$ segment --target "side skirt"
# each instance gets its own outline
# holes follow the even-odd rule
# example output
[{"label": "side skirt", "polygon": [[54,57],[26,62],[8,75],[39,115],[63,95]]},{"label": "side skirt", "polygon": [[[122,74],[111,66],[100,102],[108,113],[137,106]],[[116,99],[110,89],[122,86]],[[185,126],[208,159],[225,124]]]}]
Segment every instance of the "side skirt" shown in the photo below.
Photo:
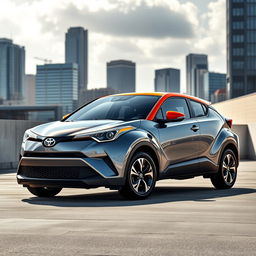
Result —
[{"label": "side skirt", "polygon": [[218,172],[218,165],[217,165],[209,159],[205,157],[204,158],[200,158],[187,161],[179,163],[169,165],[160,175],[160,179],[187,179],[195,177],[195,176],[199,176],[210,177],[210,175]]}]

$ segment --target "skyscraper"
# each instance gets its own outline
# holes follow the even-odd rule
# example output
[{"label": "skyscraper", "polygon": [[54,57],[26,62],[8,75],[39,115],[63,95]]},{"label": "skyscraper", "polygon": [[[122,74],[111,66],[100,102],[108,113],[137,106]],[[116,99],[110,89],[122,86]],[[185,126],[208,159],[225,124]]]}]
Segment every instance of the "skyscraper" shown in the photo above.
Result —
[{"label": "skyscraper", "polygon": [[21,46],[14,44],[12,40],[4,38],[0,38],[0,96],[3,100],[14,101],[21,100],[23,99],[24,91],[25,61],[25,48]]},{"label": "skyscraper", "polygon": [[206,93],[207,88],[203,88],[203,77],[204,73],[208,71],[208,59],[207,55],[201,54],[190,54],[186,56],[186,77],[187,89],[187,93],[191,95],[204,98],[208,98],[208,93]]},{"label": "skyscraper", "polygon": [[251,93],[256,91],[256,0],[227,0],[227,48],[227,90],[228,98],[232,98]]},{"label": "skyscraper", "polygon": [[36,83],[36,105],[54,105],[58,104],[63,106],[63,115],[72,112],[76,107],[77,102],[78,98],[78,65],[75,63],[69,63],[65,64],[51,64],[39,65],[37,66]]},{"label": "skyscraper", "polygon": [[136,74],[136,65],[134,62],[125,60],[114,60],[107,63],[107,87],[115,90],[121,92],[135,92]]},{"label": "skyscraper", "polygon": [[82,89],[87,89],[88,79],[88,31],[86,30],[82,27],[71,27],[66,34],[65,39],[65,62],[68,63],[77,63],[78,65],[78,87],[79,91]]},{"label": "skyscraper", "polygon": [[180,93],[180,69],[166,68],[165,69],[161,69],[155,70],[155,80],[154,78],[155,91],[160,92],[175,92]]},{"label": "skyscraper", "polygon": [[[204,83],[207,85],[204,87],[208,87],[208,94],[209,92],[208,100],[212,101],[213,102],[214,97],[214,93],[215,93],[217,89],[218,91],[223,93],[223,90],[219,90],[220,89],[226,89],[226,74],[213,72],[206,72],[204,75]],[[223,95],[222,93],[222,97],[223,99]]]}]

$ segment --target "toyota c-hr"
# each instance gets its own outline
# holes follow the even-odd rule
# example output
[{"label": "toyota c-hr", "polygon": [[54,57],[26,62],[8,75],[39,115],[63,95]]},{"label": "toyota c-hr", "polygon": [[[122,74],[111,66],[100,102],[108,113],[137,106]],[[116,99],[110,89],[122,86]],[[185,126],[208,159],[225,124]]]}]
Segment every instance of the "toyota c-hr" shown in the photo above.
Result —
[{"label": "toyota c-hr", "polygon": [[63,187],[82,188],[94,188],[102,186],[112,189],[117,189],[125,197],[135,199],[143,199],[149,196],[154,189],[157,180],[166,179],[187,179],[199,176],[210,179],[216,189],[227,189],[232,187],[236,180],[239,160],[238,139],[237,135],[231,131],[232,120],[226,119],[215,110],[208,102],[191,96],[174,93],[131,93],[102,97],[82,107],[63,118],[63,120],[40,125],[26,131],[24,135],[21,151],[21,157],[17,172],[17,181],[29,190],[33,194],[40,197],[51,197],[59,193]]}]

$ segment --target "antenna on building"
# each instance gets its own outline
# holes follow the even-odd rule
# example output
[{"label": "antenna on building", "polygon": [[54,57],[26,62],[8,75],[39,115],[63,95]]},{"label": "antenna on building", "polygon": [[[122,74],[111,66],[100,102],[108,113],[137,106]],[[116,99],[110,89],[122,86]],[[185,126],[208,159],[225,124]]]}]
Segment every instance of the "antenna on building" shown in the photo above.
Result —
[{"label": "antenna on building", "polygon": [[44,61],[44,64],[51,64],[52,62],[52,60],[51,59],[47,59],[38,57],[35,57],[33,58],[41,61]]}]

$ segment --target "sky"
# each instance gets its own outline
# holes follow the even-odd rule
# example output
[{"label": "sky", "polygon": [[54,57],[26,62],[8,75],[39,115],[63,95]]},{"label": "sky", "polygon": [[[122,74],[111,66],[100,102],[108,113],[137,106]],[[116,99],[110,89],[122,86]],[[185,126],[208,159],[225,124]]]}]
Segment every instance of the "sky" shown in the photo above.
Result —
[{"label": "sky", "polygon": [[154,91],[154,70],[162,68],[177,68],[181,70],[181,91],[185,93],[185,56],[190,53],[201,53],[208,54],[209,66],[210,71],[226,73],[226,43],[225,0],[53,0],[1,0],[0,17],[0,37],[5,37],[13,39],[14,43],[25,46],[26,50],[26,73],[36,74],[36,65],[43,64],[43,62],[33,57],[38,57],[52,60],[53,63],[64,63],[64,51],[65,33],[70,26],[82,26],[89,31],[89,88],[106,87],[106,62],[117,59],[126,59],[136,62],[136,91]]}]

